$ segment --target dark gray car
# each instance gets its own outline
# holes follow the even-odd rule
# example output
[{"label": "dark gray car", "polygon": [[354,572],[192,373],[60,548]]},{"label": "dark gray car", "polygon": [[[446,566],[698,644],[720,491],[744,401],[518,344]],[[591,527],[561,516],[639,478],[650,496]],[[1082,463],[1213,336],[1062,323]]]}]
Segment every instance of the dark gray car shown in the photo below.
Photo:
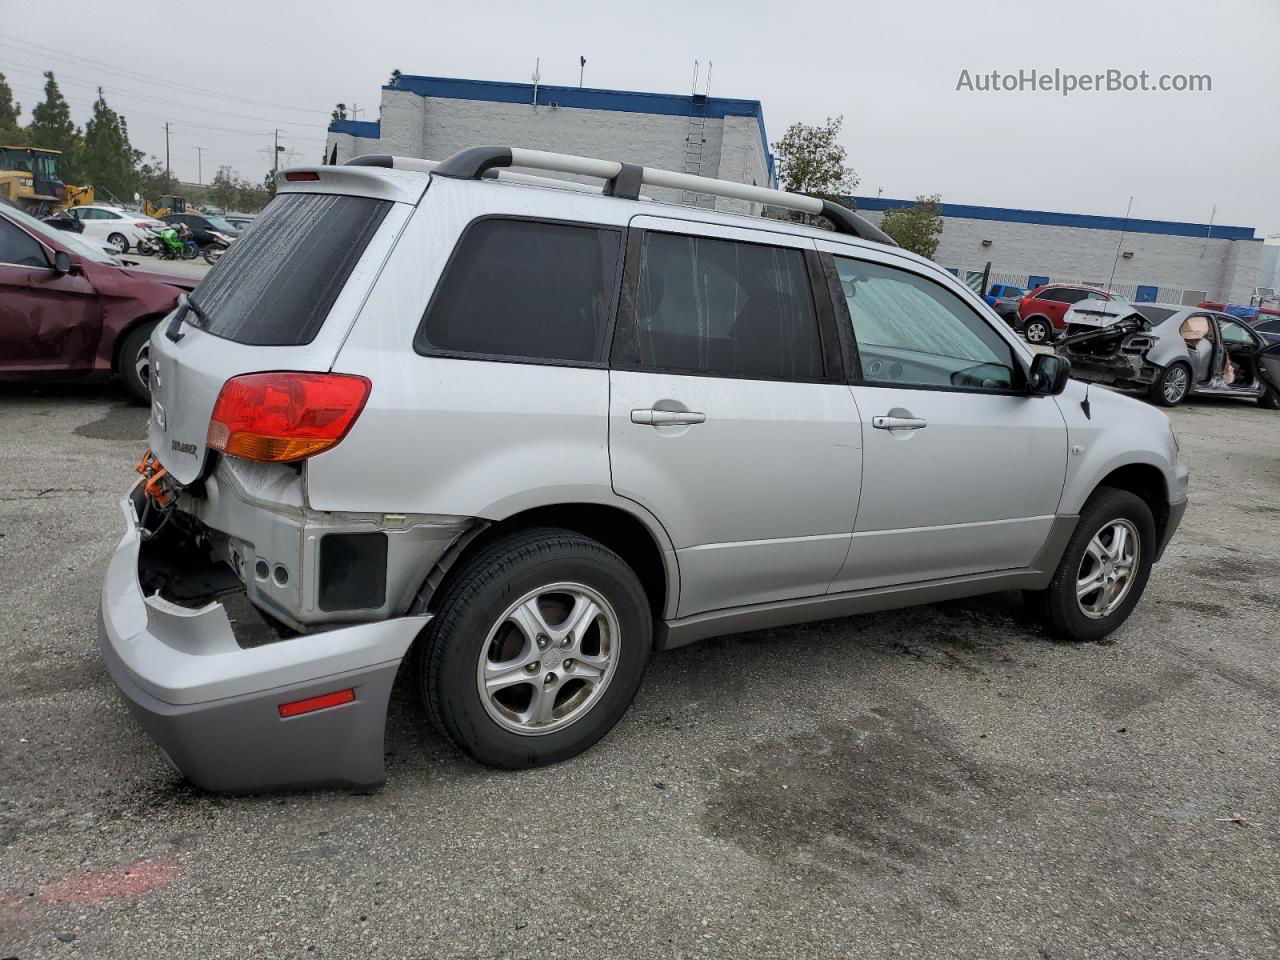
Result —
[{"label": "dark gray car", "polygon": [[1193,395],[1226,396],[1254,398],[1266,409],[1280,409],[1280,344],[1271,343],[1238,318],[1200,308],[1168,304],[1125,304],[1126,310],[1117,312],[1115,303],[1100,304],[1096,311],[1087,309],[1093,301],[1087,301],[1067,315],[1067,335],[1055,350],[1070,360],[1074,378],[1145,390],[1153,402],[1170,407]]}]

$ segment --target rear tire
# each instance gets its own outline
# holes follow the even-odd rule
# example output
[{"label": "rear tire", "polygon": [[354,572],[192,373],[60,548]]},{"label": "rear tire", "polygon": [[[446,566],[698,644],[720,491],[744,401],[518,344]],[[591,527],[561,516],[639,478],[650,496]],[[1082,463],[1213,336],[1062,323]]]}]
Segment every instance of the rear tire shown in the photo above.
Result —
[{"label": "rear tire", "polygon": [[1152,402],[1160,406],[1173,407],[1184,401],[1190,392],[1191,380],[1191,369],[1186,363],[1176,362],[1165,368],[1150,389],[1149,397]]},{"label": "rear tire", "polygon": [[1029,319],[1024,328],[1024,338],[1030,343],[1039,345],[1048,343],[1051,338],[1051,327],[1047,320],[1040,318]]},{"label": "rear tire", "polygon": [[1268,387],[1264,394],[1258,398],[1258,403],[1263,409],[1272,410],[1280,410],[1280,394]]},{"label": "rear tire", "polygon": [[[1024,592],[1029,606],[1055,635],[1067,641],[1084,642],[1101,640],[1122,625],[1142,597],[1157,548],[1155,524],[1149,507],[1141,498],[1127,491],[1102,486],[1089,498],[1081,512],[1080,519],[1047,589]],[[1115,538],[1118,529],[1125,532],[1123,545],[1117,545]],[[1114,558],[1108,552],[1119,546]],[[1117,591],[1111,596],[1105,592],[1110,589]]]},{"label": "rear tire", "polygon": [[149,374],[150,367],[149,356],[149,340],[158,321],[152,320],[137,324],[125,337],[119,349],[117,360],[117,371],[132,396],[142,403],[150,403]]},{"label": "rear tire", "polygon": [[117,251],[119,255],[124,255],[129,252],[130,246],[127,239],[123,234],[117,233],[113,233],[108,236],[108,241]]},{"label": "rear tire", "polygon": [[481,550],[449,579],[415,657],[416,683],[434,724],[462,751],[485,765],[509,769],[523,769],[562,761],[581,753],[606,735],[630,705],[638,688],[653,645],[653,625],[647,597],[635,573],[618,555],[591,538],[561,528],[538,528],[510,535]]}]

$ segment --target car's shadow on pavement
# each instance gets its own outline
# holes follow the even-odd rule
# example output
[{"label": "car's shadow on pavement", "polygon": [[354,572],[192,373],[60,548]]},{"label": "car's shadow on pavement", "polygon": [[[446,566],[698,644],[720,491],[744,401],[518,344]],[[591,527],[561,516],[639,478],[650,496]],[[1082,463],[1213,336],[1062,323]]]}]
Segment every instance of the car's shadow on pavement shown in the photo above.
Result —
[{"label": "car's shadow on pavement", "polygon": [[[807,694],[804,664],[822,663],[827,674],[858,678],[890,661],[909,660],[925,668],[964,672],[978,678],[1007,674],[1019,662],[1018,651],[1030,645],[1060,645],[1027,610],[1019,592],[1010,591],[904,609],[879,612],[712,638],[689,646],[656,654],[651,660],[635,703],[620,722],[659,723],[671,703],[697,704],[702,715],[723,713],[725,724],[745,704],[755,703],[763,719],[780,699],[803,701]],[[407,657],[392,692],[386,738],[389,777],[393,766],[426,764],[462,775],[484,769],[468,761],[432,726],[418,691],[411,657]]]}]

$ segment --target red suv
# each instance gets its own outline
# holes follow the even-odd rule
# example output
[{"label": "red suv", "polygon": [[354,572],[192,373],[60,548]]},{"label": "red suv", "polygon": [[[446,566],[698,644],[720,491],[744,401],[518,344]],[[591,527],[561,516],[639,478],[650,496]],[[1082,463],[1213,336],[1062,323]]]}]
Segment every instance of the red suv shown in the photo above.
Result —
[{"label": "red suv", "polygon": [[132,267],[75,235],[58,231],[10,205],[0,203],[0,377],[18,379],[120,376],[130,391],[142,401],[149,398],[149,335],[157,322],[173,310],[180,295],[194,289],[199,279]]},{"label": "red suv", "polygon": [[1103,290],[1082,286],[1062,284],[1048,284],[1036,288],[1019,302],[1014,328],[1020,331],[1029,343],[1040,344],[1057,339],[1066,328],[1065,315],[1071,306],[1086,299],[1114,300],[1114,295]]}]

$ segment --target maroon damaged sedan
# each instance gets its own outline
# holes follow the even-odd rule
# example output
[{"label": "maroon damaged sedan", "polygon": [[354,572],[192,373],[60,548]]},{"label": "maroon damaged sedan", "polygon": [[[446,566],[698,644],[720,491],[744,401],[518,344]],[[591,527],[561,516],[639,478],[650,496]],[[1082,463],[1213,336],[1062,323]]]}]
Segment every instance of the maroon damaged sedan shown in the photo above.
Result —
[{"label": "maroon damaged sedan", "polygon": [[54,229],[10,205],[0,203],[0,377],[7,379],[74,379],[118,376],[133,395],[144,402],[149,398],[149,336],[157,322],[173,310],[180,295],[195,288],[198,278],[142,269],[124,263],[77,236]]}]

